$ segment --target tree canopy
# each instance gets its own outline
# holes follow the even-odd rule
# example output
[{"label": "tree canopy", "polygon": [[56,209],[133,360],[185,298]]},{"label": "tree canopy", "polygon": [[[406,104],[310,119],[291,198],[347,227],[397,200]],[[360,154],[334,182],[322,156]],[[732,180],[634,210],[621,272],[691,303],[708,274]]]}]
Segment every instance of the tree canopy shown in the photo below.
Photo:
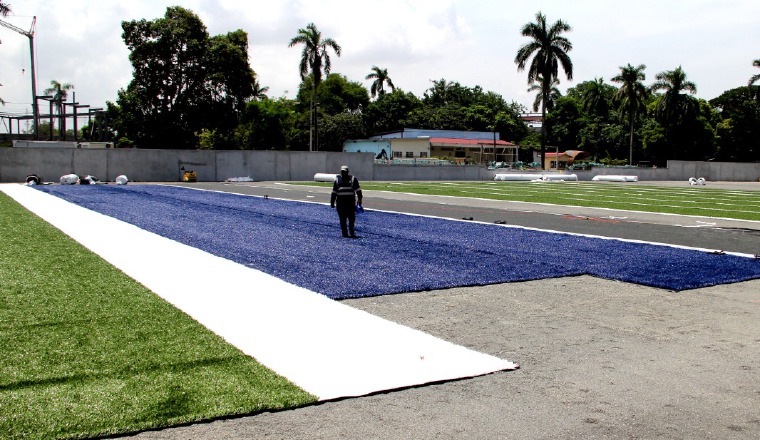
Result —
[{"label": "tree canopy", "polygon": [[[521,30],[521,35],[532,39],[520,47],[515,58],[515,62],[519,71],[524,70],[530,59],[530,64],[528,68],[528,85],[541,80],[542,106],[542,119],[546,120],[547,105],[549,101],[553,83],[558,78],[560,64],[568,80],[573,80],[573,65],[568,53],[572,48],[572,43],[562,34],[572,30],[569,24],[560,19],[550,26],[547,25],[546,16],[539,11],[536,15],[536,21],[525,24]],[[545,161],[546,133],[546,124],[542,124],[541,147],[541,163],[543,168]]]},{"label": "tree canopy", "polygon": [[644,72],[646,66],[642,64],[635,67],[629,63],[624,67],[620,67],[621,71],[618,75],[612,78],[612,81],[621,84],[615,95],[615,99],[619,104],[620,113],[621,117],[627,116],[629,127],[629,165],[633,165],[634,134],[634,129],[637,119],[645,109],[645,105],[649,92],[642,82],[646,79]]},{"label": "tree canopy", "polygon": [[[549,24],[542,12],[519,30],[528,40],[514,56],[518,70],[527,70],[529,91],[537,92],[534,110],[541,107],[543,125],[539,136],[520,119],[526,108],[478,85],[464,85],[452,78],[433,79],[420,97],[395,86],[386,69],[373,65],[363,84],[333,71],[330,50],[340,57],[341,47],[310,23],[290,40],[289,47],[304,46],[298,67],[301,79],[295,99],[267,96],[268,88],[258,80],[248,61],[248,35],[241,29],[212,37],[195,13],[180,7],[169,7],[163,17],[153,20],[135,20],[122,22],[123,36],[134,71],[131,82],[118,92],[118,99],[82,133],[104,135],[121,145],[145,148],[180,148],[308,150],[313,138],[323,151],[341,151],[344,141],[407,128],[498,132],[501,139],[520,144],[524,161],[532,161],[532,148],[582,149],[591,152],[594,160],[612,164],[644,162],[665,166],[667,159],[760,161],[760,94],[759,75],[753,75],[745,86],[730,90],[710,102],[692,97],[697,88],[681,66],[657,74],[652,85],[646,86],[645,64],[620,66],[620,72],[607,83],[600,77],[574,84],[563,97],[558,88],[560,68],[571,81],[574,69],[568,53],[573,47],[565,35],[572,28],[562,20]],[[52,134],[54,127],[39,127]],[[760,68],[760,60],[753,60],[752,65]]]},{"label": "tree canopy", "polygon": [[[150,21],[142,20],[122,23],[124,41],[130,51],[130,60],[134,71],[132,80],[127,88],[119,91],[117,102],[121,108],[120,119],[116,124],[120,135],[129,138],[144,148],[193,148],[197,146],[196,134],[202,130],[223,131],[219,134],[223,139],[234,126],[230,121],[236,121],[236,115],[252,95],[256,76],[248,63],[248,47],[247,34],[241,30],[211,37],[197,15],[181,7],[169,7],[163,18]],[[230,146],[228,142],[221,140],[220,146]]]},{"label": "tree canopy", "polygon": [[370,80],[370,79],[374,80],[370,88],[370,93],[373,98],[378,95],[382,95],[386,93],[385,88],[385,83],[391,88],[391,92],[395,91],[395,87],[390,77],[389,77],[387,69],[382,69],[376,66],[372,66],[372,72],[365,77],[365,79]]},{"label": "tree canopy", "polygon": [[[293,47],[299,44],[303,45],[299,68],[301,78],[303,82],[310,76],[312,84],[312,97],[310,101],[310,132],[313,128],[314,145],[316,150],[319,150],[318,109],[319,101],[317,95],[317,91],[322,81],[322,75],[329,75],[331,68],[331,60],[328,49],[332,49],[338,57],[342,50],[339,44],[331,38],[324,38],[313,22],[309,23],[306,28],[299,29],[297,35],[289,42],[289,47]],[[310,135],[310,150],[312,148]]]}]

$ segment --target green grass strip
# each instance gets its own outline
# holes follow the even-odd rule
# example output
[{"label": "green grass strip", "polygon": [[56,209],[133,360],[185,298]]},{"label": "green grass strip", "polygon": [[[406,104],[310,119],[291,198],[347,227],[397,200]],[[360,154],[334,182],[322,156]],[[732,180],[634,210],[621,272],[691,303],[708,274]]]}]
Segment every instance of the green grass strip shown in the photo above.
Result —
[{"label": "green grass strip", "polygon": [[[760,221],[760,191],[744,191],[717,189],[702,187],[678,187],[633,185],[629,183],[555,182],[488,182],[361,182],[362,189],[446,196],[467,197],[501,200],[639,211]],[[308,182],[299,182],[304,185],[331,186],[331,183]]]},{"label": "green grass strip", "polygon": [[81,438],[130,432],[228,416],[295,407],[314,402],[315,398],[261,365],[129,277],[28,211],[4,194],[0,193],[0,374],[0,438]]}]

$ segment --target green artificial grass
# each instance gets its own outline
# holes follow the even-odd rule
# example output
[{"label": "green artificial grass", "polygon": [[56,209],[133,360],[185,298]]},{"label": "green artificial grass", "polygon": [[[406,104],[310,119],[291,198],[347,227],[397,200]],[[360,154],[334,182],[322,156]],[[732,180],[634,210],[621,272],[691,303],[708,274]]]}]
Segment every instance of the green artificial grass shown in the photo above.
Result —
[{"label": "green artificial grass", "polygon": [[130,432],[222,417],[295,407],[313,402],[317,399],[269,370],[56,229],[26,210],[4,194],[0,192],[0,345],[0,438],[82,438]]},{"label": "green artificial grass", "polygon": [[[669,187],[606,182],[524,182],[489,181],[485,182],[361,182],[362,188],[368,190],[379,190],[434,195],[483,198],[489,199],[616,209],[750,220],[760,221],[760,191],[744,191],[717,189],[701,186]],[[331,186],[331,183],[304,182],[305,185]]]}]

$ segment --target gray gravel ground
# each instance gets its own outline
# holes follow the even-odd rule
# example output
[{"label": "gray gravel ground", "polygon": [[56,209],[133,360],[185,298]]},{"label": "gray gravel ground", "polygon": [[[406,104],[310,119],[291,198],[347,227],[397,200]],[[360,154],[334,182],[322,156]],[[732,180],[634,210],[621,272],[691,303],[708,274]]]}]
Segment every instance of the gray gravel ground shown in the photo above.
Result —
[{"label": "gray gravel ground", "polygon": [[[329,402],[286,411],[260,414],[138,434],[130,438],[141,439],[464,439],[651,439],[737,439],[760,438],[760,280],[681,292],[673,292],[585,276],[384,296],[343,301],[350,305],[465,346],[519,363],[519,370]],[[745,222],[737,227],[749,233],[723,235],[729,251],[733,242],[760,246],[757,223]],[[681,230],[686,219],[656,220],[650,225]],[[260,183],[246,185],[249,192],[276,190],[276,185]],[[556,213],[544,213],[548,220],[556,223]],[[297,200],[309,191],[305,190],[291,196]],[[744,184],[752,189],[760,189],[758,184]],[[373,194],[365,194],[368,203]]]}]

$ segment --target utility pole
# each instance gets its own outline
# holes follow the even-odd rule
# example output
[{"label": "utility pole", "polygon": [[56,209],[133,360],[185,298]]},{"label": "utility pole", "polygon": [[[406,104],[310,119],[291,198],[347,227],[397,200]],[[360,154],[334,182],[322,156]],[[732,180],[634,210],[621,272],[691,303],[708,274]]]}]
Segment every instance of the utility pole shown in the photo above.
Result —
[{"label": "utility pole", "polygon": [[28,32],[2,20],[0,20],[0,26],[5,27],[29,38],[31,69],[32,104],[34,116],[34,125],[35,139],[39,141],[39,133],[38,129],[39,119],[39,111],[37,103],[35,59],[34,52],[34,31],[36,23],[36,17],[34,15],[31,26]]}]

